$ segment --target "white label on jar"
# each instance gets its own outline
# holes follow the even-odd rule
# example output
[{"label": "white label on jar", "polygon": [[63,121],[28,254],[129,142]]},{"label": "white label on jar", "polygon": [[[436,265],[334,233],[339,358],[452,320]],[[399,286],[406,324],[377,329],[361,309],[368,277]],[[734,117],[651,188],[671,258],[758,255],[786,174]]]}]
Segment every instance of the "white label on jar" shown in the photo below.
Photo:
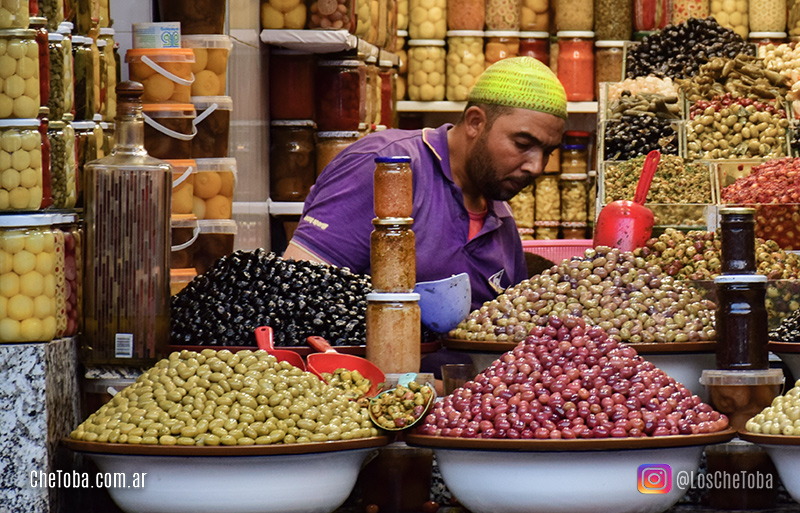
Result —
[{"label": "white label on jar", "polygon": [[133,358],[133,334],[127,333],[117,333],[115,336],[115,358]]}]

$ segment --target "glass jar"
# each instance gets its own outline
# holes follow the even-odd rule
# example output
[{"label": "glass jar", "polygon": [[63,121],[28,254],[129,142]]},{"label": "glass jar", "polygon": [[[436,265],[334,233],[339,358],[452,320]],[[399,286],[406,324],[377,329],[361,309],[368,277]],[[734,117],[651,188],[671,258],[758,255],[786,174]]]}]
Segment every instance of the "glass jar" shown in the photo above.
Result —
[{"label": "glass jar", "polygon": [[419,293],[380,293],[374,292],[367,295],[366,324],[366,358],[386,373],[418,373],[421,359],[421,316],[419,304]]},{"label": "glass jar", "polygon": [[620,2],[616,0],[594,0],[594,19],[597,20],[594,26],[594,30],[598,39],[605,40],[630,40],[633,29],[633,1],[628,1]]},{"label": "glass jar", "polygon": [[415,235],[411,228],[414,219],[408,218],[375,218],[372,222],[374,226],[370,239],[370,256],[372,284],[375,292],[412,292],[416,283],[416,268]]},{"label": "glass jar", "polygon": [[548,31],[550,23],[549,9],[550,7],[550,0],[520,0],[520,31]]},{"label": "glass jar", "polygon": [[386,15],[387,19],[386,32],[386,42],[380,49],[390,52],[393,50],[396,44],[397,24],[397,0],[387,0]]},{"label": "glass jar", "polygon": [[63,237],[64,247],[64,287],[63,302],[58,295],[55,301],[58,309],[56,338],[60,338],[74,336],[80,331],[82,320],[83,278],[83,251],[82,247],[83,233],[82,223],[78,222],[75,214],[60,214],[58,229]]},{"label": "glass jar", "polygon": [[535,200],[533,183],[523,188],[519,193],[509,200],[509,204],[519,232],[522,239],[527,240],[533,239],[535,215]]},{"label": "glass jar", "polygon": [[379,72],[377,64],[377,57],[371,56],[366,59],[365,66],[366,94],[366,112],[364,122],[368,125],[376,125],[380,110],[380,83],[378,75]]},{"label": "glass jar", "polygon": [[[11,118],[36,118],[39,112],[40,102],[40,82],[39,47],[35,38],[37,33],[33,30],[0,30],[0,61],[9,62],[3,66],[8,66],[0,96],[0,119]],[[14,51],[7,51],[11,47]]]},{"label": "glass jar", "polygon": [[48,39],[48,31],[46,27],[47,21],[45,18],[37,17],[31,17],[31,27],[36,33],[35,38],[38,48],[39,84],[40,106],[47,106],[49,101],[50,87],[50,68]]},{"label": "glass jar", "polygon": [[100,40],[106,41],[101,53],[102,64],[101,69],[103,73],[101,77],[101,98],[100,111],[104,121],[113,122],[116,111],[116,88],[118,71],[116,58],[114,50],[115,44],[115,30],[107,27],[100,30]]},{"label": "glass jar", "polygon": [[99,155],[98,145],[102,144],[97,139],[95,129],[96,123],[92,121],[76,121],[68,124],[74,130],[75,138],[76,168],[78,179],[77,187],[78,191],[77,206],[83,206],[83,193],[81,177],[83,177],[86,164],[97,159]]},{"label": "glass jar", "polygon": [[594,32],[578,32],[563,31],[557,33],[559,47],[557,75],[565,89],[568,102],[594,101],[594,57],[592,40],[594,36]]},{"label": "glass jar", "polygon": [[74,4],[76,9],[73,17],[69,20],[74,23],[76,33],[85,35],[89,34],[93,27],[99,20],[99,4],[98,0],[75,0]]},{"label": "glass jar", "polygon": [[49,100],[47,104],[52,118],[60,121],[65,113],[65,94],[72,91],[71,84],[69,88],[65,82],[66,78],[66,73],[65,52],[63,44],[64,35],[56,33],[50,33],[48,36],[48,50],[50,66],[50,93]]},{"label": "glass jar", "polygon": [[787,5],[786,0],[750,0],[749,9],[749,30],[753,32],[782,32],[786,30],[787,20]]},{"label": "glass jar", "polygon": [[314,119],[314,82],[315,60],[314,55],[288,50],[271,47],[269,66],[269,99],[270,115],[272,119]]},{"label": "glass jar", "polygon": [[317,132],[317,142],[315,147],[316,159],[316,177],[318,177],[322,171],[340,152],[359,139],[363,133],[356,131],[327,131],[327,132]]},{"label": "glass jar", "polygon": [[[63,0],[38,0],[39,14],[47,20],[47,28],[49,32],[53,32],[57,31],[59,24],[64,21],[64,4]],[[37,2],[34,0],[31,3]]]},{"label": "glass jar", "polygon": [[0,17],[0,30],[13,29],[28,29],[30,22],[30,6],[28,0],[19,0],[15,1],[4,2],[1,9],[7,14]]},{"label": "glass jar", "polygon": [[275,201],[304,201],[316,178],[316,165],[314,144],[315,126],[312,120],[276,120],[271,123],[270,140],[270,198]]},{"label": "glass jar", "polygon": [[59,27],[59,34],[63,36],[62,47],[64,55],[64,73],[63,84],[65,89],[64,96],[64,115],[72,115],[74,120],[75,98],[74,52],[73,48],[70,24],[64,21]]},{"label": "glass jar", "polygon": [[[327,27],[333,27],[333,20],[329,17],[336,12],[339,2],[326,2],[324,9],[327,14],[323,15],[319,13],[319,7],[316,2],[313,3],[316,17],[308,18],[306,2],[297,0],[282,2],[278,0],[261,0],[261,29],[304,29],[308,23],[309,28],[322,28],[323,18]],[[352,9],[350,9],[350,16],[346,18],[347,24],[345,26],[345,17],[340,18],[340,28],[349,28],[352,15]],[[352,3],[348,1],[343,4],[347,6]],[[331,7],[334,11],[330,12]]]},{"label": "glass jar", "polygon": [[558,239],[560,223],[557,221],[536,221],[534,224],[534,236],[536,240],[554,240]]},{"label": "glass jar", "polygon": [[397,69],[394,66],[393,62],[389,60],[380,60],[379,65],[380,95],[380,114],[377,120],[377,124],[381,124],[389,128],[394,128],[397,124],[396,118],[397,116],[395,99],[396,95]]},{"label": "glass jar", "polygon": [[710,4],[710,16],[714,18],[722,27],[731,29],[739,35],[743,39],[747,39],[749,28],[749,0],[737,0],[733,2],[718,0],[712,0]]},{"label": "glass jar", "polygon": [[535,179],[535,221],[545,221],[556,222],[556,232],[558,227],[557,223],[560,221],[560,202],[559,179],[558,175],[551,174],[549,175],[541,175]]},{"label": "glass jar", "polygon": [[407,31],[408,27],[409,15],[409,0],[397,0],[397,31]]},{"label": "glass jar", "polygon": [[325,60],[318,62],[315,77],[316,100],[315,107],[317,115],[317,128],[324,131],[351,130],[357,130],[359,124],[366,118],[366,70],[363,62],[356,60]]},{"label": "glass jar", "polygon": [[372,44],[377,36],[377,26],[373,31],[371,13],[373,4],[377,9],[378,5],[376,0],[355,0],[355,10],[356,28],[354,34],[361,39],[371,44]]},{"label": "glass jar", "polygon": [[191,142],[191,152],[192,158],[221,158],[228,157],[230,127],[233,102],[231,98],[226,96],[195,96],[191,99],[198,116],[192,121],[196,129],[196,134]]},{"label": "glass jar", "polygon": [[519,32],[513,31],[487,31],[483,34],[485,38],[484,61],[486,69],[492,64],[506,58],[515,57],[519,55]]},{"label": "glass jar", "polygon": [[396,85],[396,97],[397,101],[406,100],[408,66],[408,57],[406,49],[406,45],[407,31],[399,30],[397,34],[396,43],[394,53],[398,56],[399,62],[398,73],[398,77]]},{"label": "glass jar", "polygon": [[77,202],[77,181],[75,147],[75,134],[71,127],[67,130],[67,125],[59,120],[49,122],[48,137],[50,144],[50,164],[51,192],[53,200],[53,208],[66,209],[74,208]]},{"label": "glass jar", "polygon": [[561,228],[561,239],[586,239],[587,223],[583,222],[562,222],[560,226]]},{"label": "glass jar", "polygon": [[748,35],[748,39],[750,43],[757,45],[759,56],[763,53],[762,47],[771,44],[777,46],[783,43],[788,43],[788,36],[786,32],[750,32]]},{"label": "glass jar", "polygon": [[721,259],[720,269],[723,274],[752,274],[756,272],[756,260],[754,248],[756,241],[756,233],[755,210],[751,208],[724,207],[719,210],[720,219]]},{"label": "glass jar", "polygon": [[388,16],[387,12],[388,6],[388,0],[371,0],[371,9],[370,13],[371,17],[371,29],[375,32],[373,44],[380,48],[385,48],[388,37],[387,32]]},{"label": "glass jar", "polygon": [[536,58],[548,66],[550,65],[550,44],[548,32],[519,32],[519,56],[528,56]]},{"label": "glass jar", "polygon": [[446,99],[450,101],[466,101],[469,92],[477,79],[482,73],[485,68],[483,46],[483,31],[448,31],[448,45],[446,74],[447,80]]},{"label": "glass jar", "polygon": [[224,34],[225,20],[228,3],[217,0],[169,0],[157,2],[160,21],[176,21],[181,23],[181,35],[198,34]]},{"label": "glass jar", "polygon": [[446,16],[447,4],[446,0],[409,0],[409,9],[410,15],[408,27],[409,39],[442,40],[446,37],[447,25],[447,18]]},{"label": "glass jar", "polygon": [[196,118],[196,112],[193,104],[170,103],[156,104],[146,103],[143,108],[143,113],[145,121],[144,132],[144,145],[150,156],[160,159],[192,159],[192,142],[197,132],[194,122]]},{"label": "glass jar", "polygon": [[595,98],[600,99],[600,84],[603,82],[618,82],[624,79],[623,58],[625,41],[595,41]]},{"label": "glass jar", "polygon": [[197,219],[232,219],[232,201],[237,179],[237,164],[235,158],[209,158],[207,159],[195,159],[197,167],[194,180],[193,195],[193,213]]},{"label": "glass jar", "polygon": [[95,120],[99,121],[103,120],[106,109],[104,102],[106,94],[106,90],[108,79],[106,67],[107,63],[103,57],[107,43],[104,39],[98,38],[92,48],[96,51],[93,55],[96,73],[95,80],[95,105],[96,107]]},{"label": "glass jar", "polygon": [[409,78],[408,91],[409,100],[416,101],[442,101],[445,97],[445,80],[446,64],[445,41],[441,40],[412,40],[408,41],[409,47],[409,59],[408,74]]},{"label": "glass jar", "polygon": [[49,110],[45,107],[40,107],[39,118],[38,116],[39,124],[38,130],[40,134],[42,143],[40,147],[42,164],[42,201],[39,208],[43,209],[50,208],[53,202],[51,187],[50,162],[50,156],[51,152],[50,143],[47,135],[49,124]]},{"label": "glass jar", "polygon": [[485,0],[486,11],[485,16],[485,25],[487,31],[518,31],[520,28],[519,14],[520,10],[520,0]]},{"label": "glass jar", "polygon": [[790,36],[800,36],[800,2],[796,1],[791,3],[791,6],[787,15],[787,29]]},{"label": "glass jar", "polygon": [[767,277],[759,274],[728,274],[719,276],[714,280],[717,290],[716,326],[717,338],[716,360],[719,369],[734,370],[748,370],[765,369],[769,368],[768,333],[768,316],[765,304]]},{"label": "glass jar", "polygon": [[188,103],[192,94],[192,87],[196,78],[192,73],[192,67],[195,63],[195,56],[193,50],[189,48],[165,48],[161,49],[136,48],[127,50],[126,61],[129,65],[130,80],[142,83],[145,89],[143,99],[144,103],[154,103],[171,102]]},{"label": "glass jar", "polygon": [[671,16],[672,0],[634,0],[634,31],[638,32],[660,30],[671,22]]},{"label": "glass jar", "polygon": [[172,168],[172,189],[171,214],[192,214],[193,210],[194,186],[194,181],[196,166],[196,161],[191,160],[168,160]]},{"label": "glass jar", "polygon": [[586,183],[588,178],[588,174],[581,174],[563,173],[560,178],[560,213],[562,222],[579,223],[585,223],[587,220],[587,196]]},{"label": "glass jar", "polygon": [[672,0],[671,23],[677,25],[684,22],[690,18],[704,19],[709,17],[710,11],[710,7],[709,0]]},{"label": "glass jar", "polygon": [[0,195],[0,211],[17,210],[38,210],[42,203],[43,193],[42,146],[42,137],[39,131],[40,121],[35,119],[16,119],[0,120],[0,145],[10,158],[0,159],[0,176],[1,180]]},{"label": "glass jar", "polygon": [[597,186],[597,170],[591,170],[588,172],[587,187],[587,211],[588,221],[591,227],[596,219]]},{"label": "glass jar", "polygon": [[411,157],[401,156],[395,157],[375,157],[374,186],[374,207],[375,215],[379,218],[407,218],[411,216],[413,205],[413,192],[412,171],[410,165]]},{"label": "glass jar", "polygon": [[95,111],[94,96],[94,63],[91,52],[91,39],[80,36],[72,36],[75,85],[75,108],[74,113],[75,119],[80,121],[92,119]]},{"label": "glass jar", "polygon": [[110,155],[113,144],[115,125],[114,123],[101,122],[98,124],[103,134],[103,143],[100,145],[103,155]]},{"label": "glass jar", "polygon": [[447,7],[447,27],[449,31],[482,31],[484,27],[485,13],[485,4],[484,0],[450,0]]},{"label": "glass jar", "polygon": [[593,0],[555,0],[555,27],[557,31],[591,31],[594,27],[594,5]]},{"label": "glass jar", "polygon": [[99,0],[98,6],[99,4],[98,15],[99,19],[98,26],[101,28],[106,28],[110,27],[111,21],[110,14],[110,10],[109,6],[110,0]]}]

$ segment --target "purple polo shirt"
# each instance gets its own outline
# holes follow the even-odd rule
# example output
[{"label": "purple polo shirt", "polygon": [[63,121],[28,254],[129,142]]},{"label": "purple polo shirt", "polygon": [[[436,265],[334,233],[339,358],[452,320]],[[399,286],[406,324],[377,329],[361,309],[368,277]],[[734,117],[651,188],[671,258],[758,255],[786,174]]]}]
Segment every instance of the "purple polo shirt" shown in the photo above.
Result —
[{"label": "purple polo shirt", "polygon": [[376,157],[410,156],[413,175],[413,231],[416,236],[417,282],[441,279],[464,271],[469,274],[472,287],[472,309],[478,308],[486,301],[493,299],[506,288],[528,277],[520,239],[510,208],[506,202],[490,201],[483,227],[473,239],[468,240],[469,216],[463,202],[462,190],[452,181],[446,132],[453,126],[446,124],[436,129],[410,130],[386,130],[365,136],[341,152],[323,171],[307,197],[299,225],[294,233],[293,242],[325,261],[340,267],[348,267],[356,273],[370,274],[370,237],[374,215],[373,181]]}]

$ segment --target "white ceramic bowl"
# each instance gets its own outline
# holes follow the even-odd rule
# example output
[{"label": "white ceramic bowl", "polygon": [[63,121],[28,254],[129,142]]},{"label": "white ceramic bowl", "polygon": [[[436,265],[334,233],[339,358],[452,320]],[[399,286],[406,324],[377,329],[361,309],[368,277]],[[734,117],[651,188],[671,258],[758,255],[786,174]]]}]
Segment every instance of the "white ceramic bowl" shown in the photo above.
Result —
[{"label": "white ceramic bowl", "polygon": [[[287,446],[213,447],[192,447],[134,446],[67,441],[66,445],[74,450],[86,453],[103,473],[123,473],[131,482],[135,473],[145,473],[143,488],[108,487],[109,495],[125,513],[330,513],[340,506],[352,491],[362,465],[373,448],[387,444],[387,436],[368,439]],[[299,453],[309,450],[318,452]]]},{"label": "white ceramic bowl", "polygon": [[453,329],[469,314],[471,306],[471,284],[467,273],[462,273],[445,279],[417,283],[413,292],[420,294],[419,304],[421,312],[421,322],[428,328],[438,333],[445,333]]},{"label": "white ceramic bowl", "polygon": [[[517,440],[461,439],[415,435],[406,435],[407,444],[432,447],[445,483],[462,504],[474,513],[661,513],[676,503],[687,492],[675,485],[674,476],[681,471],[697,471],[705,444],[729,441],[735,435],[731,429],[716,434],[633,439],[575,440]],[[670,490],[666,493],[641,493],[637,485],[640,465],[666,465],[671,468]],[[651,466],[651,473],[661,471]]]},{"label": "white ceramic bowl", "polygon": [[795,501],[800,502],[800,436],[765,435],[742,432],[738,435],[743,439],[757,444],[765,449],[773,462],[783,485]]},{"label": "white ceramic bowl", "polygon": [[777,355],[781,360],[789,369],[796,380],[800,378],[800,343],[796,342],[774,342],[770,341],[768,345],[768,349]]}]

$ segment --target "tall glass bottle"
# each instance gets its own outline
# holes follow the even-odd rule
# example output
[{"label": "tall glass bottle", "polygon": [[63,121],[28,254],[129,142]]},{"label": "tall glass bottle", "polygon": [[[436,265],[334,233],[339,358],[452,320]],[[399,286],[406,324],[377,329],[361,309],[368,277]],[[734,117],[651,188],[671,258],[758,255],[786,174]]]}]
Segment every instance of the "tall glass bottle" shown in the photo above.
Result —
[{"label": "tall glass bottle", "polygon": [[86,164],[84,175],[86,237],[85,249],[84,354],[85,364],[149,365],[164,355],[169,335],[169,282],[171,167],[168,163],[149,157],[143,145],[142,85],[136,82],[122,82],[117,87],[117,112],[114,144],[110,156]]}]

